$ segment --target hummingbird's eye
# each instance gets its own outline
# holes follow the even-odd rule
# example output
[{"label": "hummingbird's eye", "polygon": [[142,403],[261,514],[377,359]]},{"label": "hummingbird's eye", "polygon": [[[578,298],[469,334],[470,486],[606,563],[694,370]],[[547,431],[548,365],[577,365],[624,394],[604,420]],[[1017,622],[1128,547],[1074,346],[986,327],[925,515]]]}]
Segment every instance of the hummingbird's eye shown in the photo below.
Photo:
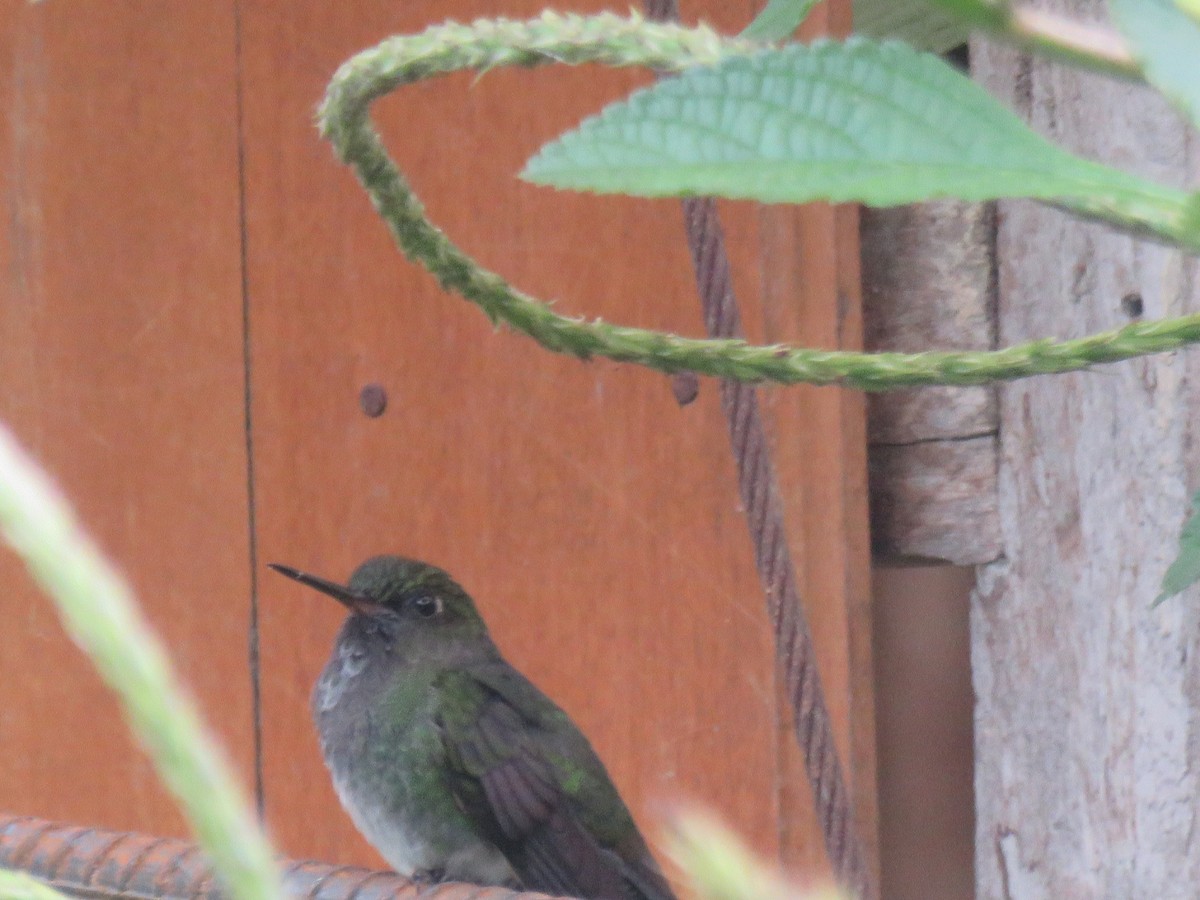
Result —
[{"label": "hummingbird's eye", "polygon": [[411,606],[421,618],[433,618],[442,612],[443,605],[439,597],[428,595],[421,595],[414,598],[411,602]]}]

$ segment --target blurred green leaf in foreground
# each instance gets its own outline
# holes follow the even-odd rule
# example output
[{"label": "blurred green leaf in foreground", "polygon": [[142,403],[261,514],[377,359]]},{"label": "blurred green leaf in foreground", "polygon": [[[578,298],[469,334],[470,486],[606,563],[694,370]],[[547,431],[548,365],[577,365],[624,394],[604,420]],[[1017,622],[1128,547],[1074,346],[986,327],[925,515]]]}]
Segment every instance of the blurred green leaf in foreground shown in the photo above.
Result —
[{"label": "blurred green leaf in foreground", "polygon": [[757,857],[711,815],[693,810],[675,816],[669,827],[666,844],[667,853],[692,884],[697,896],[711,900],[852,900],[850,895],[832,886],[803,889],[789,883],[772,867]]}]

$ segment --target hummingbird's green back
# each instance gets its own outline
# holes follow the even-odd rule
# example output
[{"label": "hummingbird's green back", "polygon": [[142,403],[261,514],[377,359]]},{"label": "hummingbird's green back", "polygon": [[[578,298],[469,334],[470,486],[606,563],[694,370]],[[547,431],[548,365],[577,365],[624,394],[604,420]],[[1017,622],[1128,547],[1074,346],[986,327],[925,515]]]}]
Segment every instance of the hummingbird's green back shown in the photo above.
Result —
[{"label": "hummingbird's green back", "polygon": [[448,672],[439,679],[439,689],[456,700],[443,703],[439,726],[442,730],[454,793],[484,828],[488,839],[502,850],[527,887],[545,892],[591,897],[669,900],[670,890],[598,756],[570,718],[527,679],[497,656],[493,663],[462,672]]}]

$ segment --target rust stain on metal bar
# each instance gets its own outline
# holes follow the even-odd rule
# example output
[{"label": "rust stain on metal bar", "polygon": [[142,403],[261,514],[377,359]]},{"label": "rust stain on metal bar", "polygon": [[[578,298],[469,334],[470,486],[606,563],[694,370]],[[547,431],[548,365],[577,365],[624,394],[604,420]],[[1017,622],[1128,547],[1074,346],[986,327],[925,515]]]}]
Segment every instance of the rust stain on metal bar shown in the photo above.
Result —
[{"label": "rust stain on metal bar", "polygon": [[[136,898],[140,900],[224,900],[203,855],[195,845],[182,840],[66,825],[35,818],[0,813],[0,867],[25,871],[69,895],[88,898]],[[317,900],[500,900],[545,900],[545,895],[458,883],[418,884],[391,872],[302,861],[282,861],[285,889],[289,896]]]}]

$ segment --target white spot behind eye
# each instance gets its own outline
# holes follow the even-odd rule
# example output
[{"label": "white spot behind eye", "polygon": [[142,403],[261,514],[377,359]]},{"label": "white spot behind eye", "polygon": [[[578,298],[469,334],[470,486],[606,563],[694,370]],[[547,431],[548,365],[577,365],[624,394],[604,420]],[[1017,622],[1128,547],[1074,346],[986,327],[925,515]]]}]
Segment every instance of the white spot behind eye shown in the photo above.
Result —
[{"label": "white spot behind eye", "polygon": [[441,597],[436,595],[423,595],[414,599],[413,606],[417,613],[424,618],[431,618],[441,614],[443,610],[443,601]]}]

